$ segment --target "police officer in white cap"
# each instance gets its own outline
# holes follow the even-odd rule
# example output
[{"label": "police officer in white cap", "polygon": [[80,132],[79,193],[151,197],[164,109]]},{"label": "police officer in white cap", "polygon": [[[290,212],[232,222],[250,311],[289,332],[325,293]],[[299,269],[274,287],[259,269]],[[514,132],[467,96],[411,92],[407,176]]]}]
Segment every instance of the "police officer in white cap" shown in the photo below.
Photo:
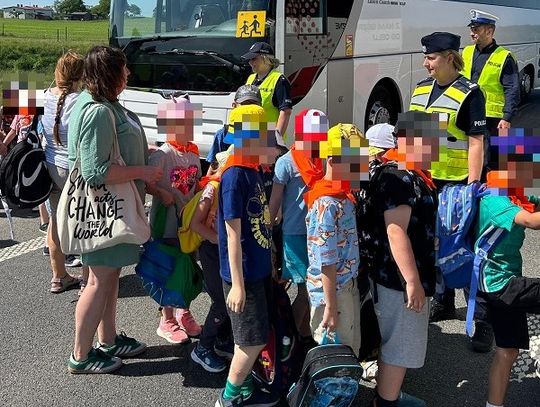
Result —
[{"label": "police officer in white cap", "polygon": [[[462,53],[465,65],[463,75],[480,86],[486,96],[486,107],[487,127],[489,135],[496,135],[499,128],[509,128],[520,101],[520,92],[518,68],[512,53],[497,44],[494,38],[495,27],[499,18],[489,13],[478,10],[470,10],[471,18],[469,25],[473,44],[465,47]],[[496,169],[497,164],[496,155],[489,158],[489,169]]]}]

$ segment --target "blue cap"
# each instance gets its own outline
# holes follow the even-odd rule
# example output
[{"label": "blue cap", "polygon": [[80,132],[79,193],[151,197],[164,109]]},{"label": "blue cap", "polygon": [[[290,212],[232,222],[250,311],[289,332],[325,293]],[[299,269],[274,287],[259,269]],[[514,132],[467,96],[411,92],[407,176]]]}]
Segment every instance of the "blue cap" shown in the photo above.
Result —
[{"label": "blue cap", "polygon": [[426,36],[424,36],[421,40],[423,54],[430,54],[435,52],[439,52],[447,50],[452,50],[459,51],[460,43],[460,36],[451,33],[445,32],[435,32],[431,34]]},{"label": "blue cap", "polygon": [[467,26],[472,27],[484,24],[492,25],[496,25],[496,21],[500,19],[492,14],[478,10],[472,9],[470,11],[471,21]]},{"label": "blue cap", "polygon": [[274,51],[272,47],[267,43],[263,42],[257,42],[252,45],[247,53],[241,56],[241,58],[245,60],[249,60],[255,58],[260,55],[274,55]]}]

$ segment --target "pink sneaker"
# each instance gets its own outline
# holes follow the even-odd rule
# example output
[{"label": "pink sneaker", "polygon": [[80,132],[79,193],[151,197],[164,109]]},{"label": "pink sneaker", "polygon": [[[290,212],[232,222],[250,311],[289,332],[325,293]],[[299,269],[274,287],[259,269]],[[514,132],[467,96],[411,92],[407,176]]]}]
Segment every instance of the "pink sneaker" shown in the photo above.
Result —
[{"label": "pink sneaker", "polygon": [[202,327],[195,321],[189,309],[178,309],[176,315],[176,319],[180,327],[186,332],[189,337],[198,337],[202,331]]},{"label": "pink sneaker", "polygon": [[184,343],[189,341],[189,338],[185,331],[178,325],[177,321],[173,318],[168,320],[164,320],[164,318],[160,318],[160,323],[158,327],[156,332],[158,336],[162,337],[170,343],[175,344],[179,344]]}]

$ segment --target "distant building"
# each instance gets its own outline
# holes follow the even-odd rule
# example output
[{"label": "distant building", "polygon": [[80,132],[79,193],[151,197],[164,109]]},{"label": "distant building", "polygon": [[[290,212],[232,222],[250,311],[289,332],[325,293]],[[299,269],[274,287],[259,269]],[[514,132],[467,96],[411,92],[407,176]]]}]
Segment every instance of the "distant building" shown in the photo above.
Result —
[{"label": "distant building", "polygon": [[68,15],[70,21],[71,20],[78,20],[85,21],[92,20],[93,18],[92,14],[89,12],[73,12]]},{"label": "distant building", "polygon": [[49,20],[53,18],[53,9],[49,7],[38,7],[37,5],[29,6],[25,6],[22,4],[17,4],[16,6],[6,7],[2,9],[3,18],[33,19],[42,19]]}]

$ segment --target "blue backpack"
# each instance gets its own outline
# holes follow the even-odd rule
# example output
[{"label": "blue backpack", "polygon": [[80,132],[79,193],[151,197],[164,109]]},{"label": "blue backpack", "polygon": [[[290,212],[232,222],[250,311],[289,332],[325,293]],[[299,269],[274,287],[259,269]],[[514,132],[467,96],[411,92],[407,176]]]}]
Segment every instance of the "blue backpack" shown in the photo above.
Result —
[{"label": "blue backpack", "polygon": [[456,184],[445,185],[439,194],[436,230],[438,241],[437,262],[444,279],[445,286],[452,289],[464,288],[470,284],[474,257],[474,238],[473,227],[475,222],[479,204],[479,198],[485,194],[485,187],[477,181],[467,185]]},{"label": "blue backpack", "polygon": [[468,335],[472,337],[472,324],[476,301],[480,272],[489,252],[505,235],[505,231],[499,228],[489,227],[475,242],[474,235],[474,227],[481,197],[489,194],[484,185],[477,181],[467,185],[459,184],[453,184],[445,185],[439,194],[438,214],[436,220],[436,232],[438,240],[437,255],[437,265],[441,272],[446,287],[454,289],[470,287],[467,313],[466,330]]}]

